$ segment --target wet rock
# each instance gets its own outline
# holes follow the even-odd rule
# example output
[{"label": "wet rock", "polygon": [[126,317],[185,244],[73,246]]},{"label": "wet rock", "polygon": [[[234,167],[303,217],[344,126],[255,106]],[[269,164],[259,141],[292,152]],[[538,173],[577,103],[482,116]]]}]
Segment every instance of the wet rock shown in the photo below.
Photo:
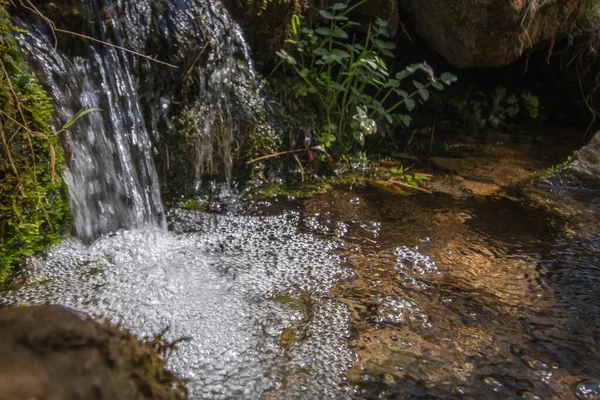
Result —
[{"label": "wet rock", "polygon": [[[398,0],[370,0],[369,4],[357,8],[351,15],[351,19],[360,22],[365,31],[369,24],[373,22],[378,18],[380,18],[388,22],[388,32],[390,37],[394,37],[398,30],[399,21]],[[337,0],[335,1],[331,1],[332,4],[338,2]]]},{"label": "wet rock", "polygon": [[14,400],[25,399],[171,399],[185,398],[185,390],[174,375],[164,369],[165,363],[151,346],[144,344],[123,329],[100,323],[59,306],[36,306],[4,309],[0,311],[0,399]]},{"label": "wet rock", "polygon": [[593,136],[590,142],[579,151],[573,161],[568,165],[560,170],[557,175],[549,180],[552,182],[558,182],[566,186],[579,186],[596,189],[600,189],[600,131]]},{"label": "wet rock", "polygon": [[581,382],[576,385],[576,396],[581,399],[600,399],[600,383],[591,380],[587,380]]},{"label": "wet rock", "polygon": [[551,1],[547,0],[477,0],[442,1],[438,0],[400,0],[401,7],[412,16],[418,30],[434,49],[457,67],[497,67],[506,65],[519,57],[523,52],[544,41],[565,35],[577,20],[584,5],[584,0]]}]

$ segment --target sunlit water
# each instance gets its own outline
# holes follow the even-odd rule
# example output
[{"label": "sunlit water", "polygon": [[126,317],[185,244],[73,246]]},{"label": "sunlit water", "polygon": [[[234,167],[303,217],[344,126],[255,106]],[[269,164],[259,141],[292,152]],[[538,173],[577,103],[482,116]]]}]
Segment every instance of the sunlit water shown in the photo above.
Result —
[{"label": "sunlit water", "polygon": [[568,210],[572,217],[560,217],[535,203],[488,197],[455,198],[441,194],[403,197],[368,188],[356,190],[335,190],[299,204],[303,229],[320,237],[336,237],[343,231],[344,243],[338,252],[353,269],[356,277],[335,285],[332,296],[350,306],[354,336],[348,341],[360,360],[348,373],[350,382],[359,386],[358,398],[598,398],[600,394],[600,292],[600,208],[596,198],[578,199],[542,195],[542,201]]},{"label": "sunlit water", "polygon": [[372,189],[337,189],[304,201],[274,201],[245,210],[252,216],[173,211],[169,219],[172,230],[136,230],[103,238],[87,248],[73,238],[54,248],[45,259],[34,260],[35,275],[30,286],[3,295],[5,304],[55,302],[120,322],[140,335],[152,335],[169,326],[168,339],[189,337],[172,356],[170,365],[189,379],[192,398],[528,398],[595,399],[600,394],[600,294],[600,228],[597,202],[581,201],[569,204],[581,213],[567,219],[541,208],[511,200],[480,197],[458,199],[445,195],[395,196]]},{"label": "sunlit water", "polygon": [[[124,231],[102,239],[87,248],[74,238],[54,248],[45,260],[35,260],[36,279],[46,281],[9,294],[5,302],[34,304],[48,302],[61,304],[120,322],[141,336],[155,334],[169,326],[167,339],[189,338],[172,357],[171,366],[191,381],[189,386],[192,398],[260,398],[269,393],[298,398],[342,398],[348,396],[343,384],[345,371],[351,366],[354,358],[347,345],[349,334],[349,311],[345,305],[328,297],[327,293],[335,281],[351,276],[351,271],[340,266],[339,258],[332,254],[335,244],[296,231],[298,218],[293,214],[271,217],[234,217],[178,212],[173,217],[176,232],[155,229]],[[301,297],[306,298],[305,306],[296,306]],[[282,332],[296,332],[289,338],[282,336]]]}]

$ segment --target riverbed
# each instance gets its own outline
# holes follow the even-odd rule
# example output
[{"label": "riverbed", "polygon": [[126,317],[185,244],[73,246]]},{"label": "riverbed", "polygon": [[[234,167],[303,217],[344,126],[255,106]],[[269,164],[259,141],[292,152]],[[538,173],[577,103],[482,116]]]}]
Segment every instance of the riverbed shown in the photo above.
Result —
[{"label": "riverbed", "polygon": [[2,304],[60,304],[122,324],[140,336],[150,336],[167,328],[166,339],[182,339],[168,364],[189,381],[190,398],[566,398],[596,398],[600,392],[600,298],[597,289],[600,284],[600,204],[593,193],[552,193],[529,186],[521,192],[458,195],[440,190],[403,196],[368,185],[338,187],[306,199],[276,198],[206,213],[173,208],[168,215],[169,229],[147,228],[115,232],[87,246],[73,237],[56,246],[45,256],[31,260],[32,273],[24,287],[2,294]]}]

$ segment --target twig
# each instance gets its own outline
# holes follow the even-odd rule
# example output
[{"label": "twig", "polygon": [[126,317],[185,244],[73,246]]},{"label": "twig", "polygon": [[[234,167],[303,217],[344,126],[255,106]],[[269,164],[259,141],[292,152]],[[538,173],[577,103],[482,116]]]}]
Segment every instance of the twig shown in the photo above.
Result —
[{"label": "twig", "polygon": [[416,186],[409,185],[409,184],[398,181],[397,181],[392,178],[388,180],[388,183],[391,185],[397,184],[398,185],[409,188],[424,192],[430,194],[432,194],[432,192],[426,189]]},{"label": "twig", "polygon": [[57,28],[54,28],[55,32],[64,33],[83,38],[115,48],[133,54],[142,58],[147,59],[156,63],[160,64],[176,69],[179,67],[162,61],[155,58],[120,46],[107,42],[85,35],[70,31]]},{"label": "twig", "polygon": [[266,159],[271,158],[278,157],[278,156],[302,152],[312,150],[320,151],[328,155],[328,154],[322,147],[318,146],[314,146],[308,148],[289,150],[271,154],[263,156],[247,161],[246,164],[248,165],[255,162]]},{"label": "twig", "polygon": [[[30,133],[31,131],[27,125],[27,120],[26,120],[22,109],[20,105],[20,101],[18,96],[15,91],[11,81],[8,73],[3,62],[0,59],[0,66],[6,78],[8,86],[10,90],[13,97],[15,106],[19,113],[21,117],[23,122],[23,126],[26,130],[26,136],[29,148],[31,152],[32,159],[33,177],[34,182],[37,188],[37,177],[35,157],[35,153],[31,139]],[[39,194],[39,187],[38,192]]]},{"label": "twig", "polygon": [[185,79],[191,74],[193,68],[196,64],[206,49],[210,42],[210,40],[207,40],[206,42],[193,62],[188,70],[184,76],[184,80]]},{"label": "twig", "polygon": [[15,174],[21,190],[23,189],[23,185],[21,180],[13,158],[7,141],[6,140],[3,128],[3,124],[1,122],[0,124],[0,136],[2,139],[8,158],[10,164]]},{"label": "twig", "polygon": [[305,172],[302,164],[297,154],[294,154],[293,156],[297,163],[299,167],[299,171],[301,176],[301,181],[304,182]]},{"label": "twig", "polygon": [[124,51],[154,62],[160,64],[177,69],[178,67],[172,64],[167,63],[150,56],[104,41],[83,34],[63,29],[57,28],[54,22],[43,14],[28,0],[26,0],[29,6],[25,5],[22,0],[18,2],[24,7],[40,17],[50,28],[54,38],[56,47],[57,41],[56,32],[63,33],[82,38],[99,43]]}]

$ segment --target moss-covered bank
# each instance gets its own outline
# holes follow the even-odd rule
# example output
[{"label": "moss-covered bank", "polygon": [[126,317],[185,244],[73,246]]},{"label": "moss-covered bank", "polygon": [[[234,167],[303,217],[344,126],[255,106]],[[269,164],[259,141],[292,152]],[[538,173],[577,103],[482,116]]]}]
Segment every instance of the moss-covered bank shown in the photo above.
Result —
[{"label": "moss-covered bank", "polygon": [[64,168],[64,161],[57,137],[53,132],[50,122],[52,117],[53,108],[49,98],[29,70],[14,38],[8,12],[0,8],[0,191],[0,285],[5,281],[10,272],[20,265],[27,256],[44,250],[49,245],[59,241],[65,221],[69,214],[68,196],[66,187],[59,174]]}]

